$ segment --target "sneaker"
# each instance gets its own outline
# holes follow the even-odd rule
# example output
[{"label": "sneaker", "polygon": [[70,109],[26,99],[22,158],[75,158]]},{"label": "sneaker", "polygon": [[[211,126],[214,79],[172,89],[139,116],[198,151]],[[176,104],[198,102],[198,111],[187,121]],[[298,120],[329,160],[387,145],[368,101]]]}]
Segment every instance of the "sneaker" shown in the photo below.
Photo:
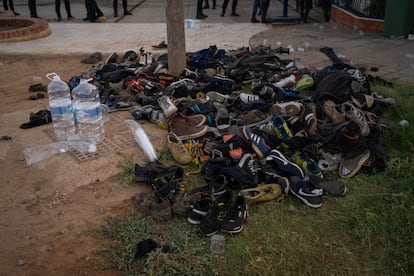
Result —
[{"label": "sneaker", "polygon": [[305,101],[303,101],[304,110],[303,111],[301,116],[302,120],[303,125],[304,124],[307,134],[311,136],[316,135],[317,131],[317,125],[316,108],[315,104],[311,102]]},{"label": "sneaker", "polygon": [[276,103],[272,106],[271,111],[274,115],[277,115],[283,117],[289,117],[298,115],[302,110],[303,108],[303,104],[298,102],[290,101],[289,102],[281,103]]},{"label": "sneaker", "polygon": [[258,203],[268,202],[269,201],[274,200],[280,197],[282,193],[282,189],[280,185],[276,184],[272,183],[274,184],[261,184],[254,188],[245,189],[241,190],[239,194],[243,197],[246,203],[246,204],[251,205]]},{"label": "sneaker", "polygon": [[229,158],[225,158],[221,157],[211,158],[202,164],[201,171],[202,174],[204,178],[207,182],[214,182],[218,175],[222,174],[223,170],[226,168],[231,167],[231,159]]},{"label": "sneaker", "polygon": [[230,233],[234,234],[239,233],[243,230],[245,222],[247,218],[247,206],[245,201],[243,197],[241,196],[237,196],[233,205],[230,213],[226,220],[222,223],[221,229],[223,232]]},{"label": "sneaker", "polygon": [[208,236],[215,234],[219,230],[220,230],[224,221],[226,220],[230,213],[232,205],[232,194],[230,190],[227,191],[216,199],[215,199],[207,213],[205,217],[200,221],[199,228],[202,233]]},{"label": "sneaker", "polygon": [[308,206],[313,208],[317,208],[321,207],[322,203],[322,199],[323,191],[321,188],[316,188],[311,182],[299,177],[294,176],[290,178],[289,177],[290,185],[290,190],[292,194],[293,194],[302,201]]},{"label": "sneaker", "polygon": [[202,114],[190,116],[186,116],[180,113],[178,113],[169,119],[167,128],[169,132],[174,132],[181,140],[185,140],[198,138],[204,135],[208,132],[209,128],[208,126],[199,124],[206,121],[206,117]]},{"label": "sneaker", "polygon": [[266,158],[266,166],[270,166],[276,170],[281,176],[288,177],[297,176],[303,178],[304,174],[301,168],[296,164],[290,161],[279,151],[275,149],[273,149],[268,155]]},{"label": "sneaker", "polygon": [[170,98],[167,96],[160,96],[162,97],[158,98],[158,103],[161,108],[166,116],[168,118],[177,113],[178,109],[172,102]]},{"label": "sneaker", "polygon": [[371,150],[367,149],[355,156],[346,158],[343,159],[339,166],[339,173],[340,177],[345,178],[349,178],[357,174],[361,168],[364,164],[364,163],[368,161],[370,157],[370,151]]},{"label": "sneaker", "polygon": [[279,116],[274,116],[272,120],[274,130],[278,137],[284,140],[286,140],[292,137],[294,135],[292,135],[291,131],[287,125],[286,121],[283,118]]},{"label": "sneaker", "polygon": [[170,151],[173,158],[180,164],[185,165],[191,163],[192,159],[191,155],[187,150],[182,141],[175,133],[171,132],[170,131],[167,135],[167,145]]},{"label": "sneaker", "polygon": [[242,158],[243,150],[242,145],[243,143],[242,139],[236,135],[232,134],[226,134],[224,135],[223,136],[223,141],[227,147],[228,148],[228,152],[230,157],[235,160],[240,160],[241,156]]},{"label": "sneaker", "polygon": [[136,181],[141,182],[150,182],[158,177],[171,179],[176,180],[182,180],[184,177],[184,171],[182,167],[178,166],[166,166],[159,163],[150,163],[144,167],[137,164],[135,164],[134,171]]},{"label": "sneaker", "polygon": [[172,218],[172,214],[171,207],[169,201],[160,199],[152,192],[150,193],[138,193],[135,198],[136,208],[137,206],[138,211],[146,215],[149,215],[154,218],[160,220],[167,220]]},{"label": "sneaker", "polygon": [[345,115],[339,108],[336,104],[336,103],[330,100],[328,100],[324,102],[323,106],[323,110],[325,114],[329,119],[332,123],[339,123],[344,122],[346,121],[346,117]]},{"label": "sneaker", "polygon": [[251,146],[254,151],[256,154],[258,159],[263,159],[271,150],[271,149],[266,143],[264,139],[260,136],[252,132],[251,128],[247,126],[244,126],[242,130],[243,136],[244,136],[246,140],[251,141]]},{"label": "sneaker", "polygon": [[187,195],[183,192],[180,192],[175,196],[174,201],[171,205],[172,212],[176,215],[183,217],[187,217],[188,215],[189,203]]},{"label": "sneaker", "polygon": [[193,199],[189,204],[188,215],[187,220],[192,224],[194,224],[199,225],[203,219],[207,214],[212,204],[212,200],[210,196],[205,194],[203,195],[199,194],[197,199]]},{"label": "sneaker", "polygon": [[260,100],[260,97],[257,95],[249,94],[245,93],[241,93],[239,96],[240,100],[244,103],[249,103],[254,102]]},{"label": "sneaker", "polygon": [[227,180],[225,176],[221,175],[218,175],[215,180],[203,186],[197,187],[191,190],[189,194],[201,193],[206,194],[212,196],[217,196],[221,195],[225,193],[227,184]]},{"label": "sneaker", "polygon": [[227,107],[232,106],[235,104],[236,100],[236,98],[229,95],[225,95],[214,91],[209,91],[208,93],[207,91],[206,98],[211,102],[218,102],[223,104]]},{"label": "sneaker", "polygon": [[102,60],[102,54],[100,52],[96,52],[88,56],[81,59],[81,63],[88,64],[94,64]]},{"label": "sneaker", "polygon": [[305,153],[299,151],[295,151],[295,161],[302,169],[305,173],[307,175],[311,175],[323,178],[323,176],[318,164],[318,163]]},{"label": "sneaker", "polygon": [[315,187],[324,189],[323,190],[323,191],[333,196],[343,196],[347,193],[347,189],[344,183],[340,181],[335,181],[322,179],[318,177],[309,176],[309,181],[312,182]]},{"label": "sneaker", "polygon": [[280,176],[276,170],[271,166],[265,165],[262,171],[262,174],[264,179],[264,183],[267,184],[272,184],[272,183],[280,185],[283,193],[287,195],[289,191],[289,182],[288,178]]},{"label": "sneaker", "polygon": [[364,113],[363,112],[363,111],[356,107],[350,102],[346,102],[341,105],[343,111],[348,119],[354,121],[359,126],[361,135],[364,136],[368,136],[370,132],[370,129]]},{"label": "sneaker", "polygon": [[259,171],[261,170],[259,164],[257,160],[253,158],[253,155],[249,153],[245,153],[247,154],[244,154],[239,163],[238,166],[246,171],[249,175],[249,181],[253,184],[251,185],[257,186],[259,183]]}]

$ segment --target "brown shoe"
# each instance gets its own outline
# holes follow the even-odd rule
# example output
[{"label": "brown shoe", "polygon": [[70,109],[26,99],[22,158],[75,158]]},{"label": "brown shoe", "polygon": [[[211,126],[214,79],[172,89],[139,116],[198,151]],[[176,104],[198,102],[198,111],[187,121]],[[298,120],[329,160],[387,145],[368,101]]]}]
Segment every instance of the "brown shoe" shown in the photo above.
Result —
[{"label": "brown shoe", "polygon": [[154,192],[149,193],[138,193],[136,196],[135,201],[138,211],[142,212],[143,214],[148,215],[159,220],[167,220],[172,218],[172,213],[170,201],[161,199],[156,196]]},{"label": "brown shoe", "polygon": [[324,112],[327,117],[334,123],[336,123],[345,122],[346,118],[345,114],[341,111],[335,103],[336,102],[334,102],[330,100],[326,100],[328,101],[324,102],[323,109]]},{"label": "brown shoe", "polygon": [[187,116],[181,113],[177,113],[176,115],[171,118],[168,122],[168,131],[173,132],[182,140],[186,140],[191,139],[198,138],[206,134],[208,130],[208,126],[202,124],[206,121],[205,116],[200,114],[191,116]]},{"label": "brown shoe", "polygon": [[167,135],[167,145],[170,151],[173,158],[180,164],[185,165],[191,163],[192,159],[191,155],[187,150],[182,141],[175,133],[171,132],[170,131]]}]

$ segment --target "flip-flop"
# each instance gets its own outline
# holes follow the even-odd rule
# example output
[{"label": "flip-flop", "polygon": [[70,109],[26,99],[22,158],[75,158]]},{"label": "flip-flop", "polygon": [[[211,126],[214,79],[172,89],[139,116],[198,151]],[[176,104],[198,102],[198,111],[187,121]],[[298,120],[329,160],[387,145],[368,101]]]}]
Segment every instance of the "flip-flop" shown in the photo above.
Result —
[{"label": "flip-flop", "polygon": [[339,175],[343,178],[348,178],[353,176],[357,174],[361,168],[364,163],[370,158],[370,151],[371,150],[367,149],[358,155],[352,158],[344,158],[341,163],[339,167]]}]

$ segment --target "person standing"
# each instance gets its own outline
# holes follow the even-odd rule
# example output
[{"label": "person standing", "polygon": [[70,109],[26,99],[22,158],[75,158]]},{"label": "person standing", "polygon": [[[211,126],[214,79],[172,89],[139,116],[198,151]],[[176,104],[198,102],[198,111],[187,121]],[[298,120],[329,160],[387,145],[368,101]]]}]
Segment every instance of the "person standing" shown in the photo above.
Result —
[{"label": "person standing", "polygon": [[103,12],[100,10],[95,0],[85,0],[85,5],[87,14],[86,18],[83,19],[83,21],[96,22],[97,22],[99,18],[104,16]]},{"label": "person standing", "polygon": [[40,18],[37,14],[36,0],[28,0],[28,4],[30,12],[31,19],[32,18]]},{"label": "person standing", "polygon": [[[132,15],[132,13],[128,11],[128,7],[127,7],[128,5],[127,0],[122,0],[123,9],[124,13],[124,16],[131,15]],[[114,17],[118,17],[118,0],[113,0]]]},{"label": "person standing", "polygon": [[14,8],[13,0],[3,0],[3,6],[5,11],[9,10],[10,7],[10,9],[14,14],[16,16],[21,15],[15,11]]},{"label": "person standing", "polygon": [[203,14],[203,0],[197,0],[197,12],[196,19],[204,19],[208,17],[207,15]]},{"label": "person standing", "polygon": [[[239,15],[236,11],[237,6],[238,4],[238,0],[233,0],[232,3],[232,11],[231,16],[239,16]],[[221,16],[223,17],[225,14],[229,1],[230,0],[224,0],[222,7],[222,11]]]},{"label": "person standing", "polygon": [[[65,9],[67,14],[67,19],[69,20],[73,18],[72,14],[71,13],[70,0],[64,0]],[[63,20],[61,18],[61,13],[60,8],[61,0],[55,0],[55,8],[57,16],[58,17],[57,20],[59,21]]]},{"label": "person standing", "polygon": [[332,1],[330,0],[319,0],[321,1],[321,5],[323,10],[325,22],[329,22],[331,14],[331,7]]},{"label": "person standing", "polygon": [[312,0],[299,0],[300,16],[300,21],[304,23],[307,23],[307,21],[309,14],[310,10],[312,7]]},{"label": "person standing", "polygon": [[259,0],[261,13],[261,23],[266,24],[270,23],[272,22],[267,19],[267,14],[270,3],[270,0]]}]

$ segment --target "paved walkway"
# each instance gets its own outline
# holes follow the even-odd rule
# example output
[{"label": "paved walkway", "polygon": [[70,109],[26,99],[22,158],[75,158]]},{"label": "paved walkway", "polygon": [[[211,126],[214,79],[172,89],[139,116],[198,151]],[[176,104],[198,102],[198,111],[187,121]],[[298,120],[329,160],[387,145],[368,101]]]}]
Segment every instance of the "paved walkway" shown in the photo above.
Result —
[{"label": "paved walkway", "polygon": [[[267,44],[273,47],[288,46],[295,50],[290,57],[295,58],[305,66],[313,65],[320,66],[329,62],[328,58],[319,52],[319,47],[332,47],[337,54],[357,66],[379,67],[378,75],[388,79],[396,79],[406,82],[414,83],[414,41],[384,38],[381,34],[370,33],[336,24],[322,22],[321,8],[314,8],[310,14],[310,24],[290,24],[292,25],[250,23],[252,0],[240,0],[237,10],[239,17],[230,17],[231,5],[227,10],[226,16],[220,17],[221,8],[220,4],[215,10],[209,9],[203,10],[209,17],[204,20],[195,20],[195,0],[184,0],[186,52],[192,52],[214,45],[226,49],[234,49],[244,46],[256,46],[262,44]],[[125,17],[113,18],[112,0],[98,0],[98,4],[108,19],[106,23],[86,23],[81,20],[85,15],[84,1],[71,1],[72,13],[77,19],[69,21],[56,22],[53,0],[38,0],[38,15],[48,20],[52,32],[50,36],[36,40],[10,43],[0,43],[0,56],[31,55],[83,55],[98,51],[107,54],[114,52],[123,53],[128,50],[137,50],[142,47],[148,51],[153,51],[150,47],[166,39],[166,0],[129,0],[129,9],[134,15]],[[281,16],[283,12],[282,1],[272,1],[268,14],[272,17]],[[15,0],[15,9],[24,17],[28,17],[29,13],[26,0]],[[292,4],[296,2],[291,0],[287,15],[294,17],[299,16]],[[66,14],[62,3],[61,11],[64,18]],[[123,14],[120,3],[119,14]]]}]

